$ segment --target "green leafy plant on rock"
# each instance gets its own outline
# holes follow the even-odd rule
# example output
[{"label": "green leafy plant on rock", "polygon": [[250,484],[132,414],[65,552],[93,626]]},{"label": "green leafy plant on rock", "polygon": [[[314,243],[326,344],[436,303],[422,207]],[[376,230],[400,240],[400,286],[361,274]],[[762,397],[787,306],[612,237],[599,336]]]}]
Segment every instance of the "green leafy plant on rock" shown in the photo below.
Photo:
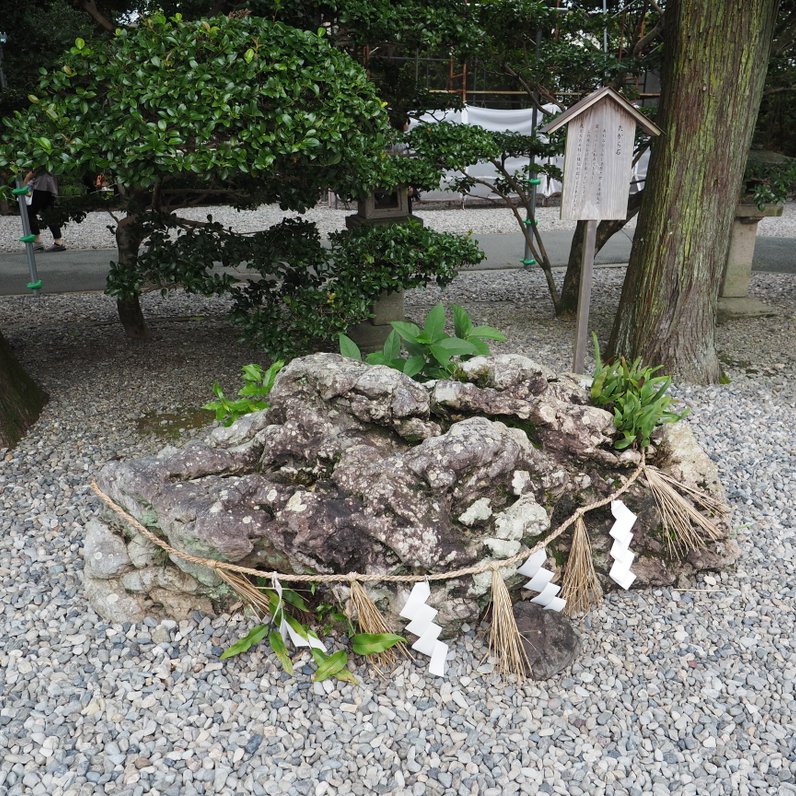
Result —
[{"label": "green leafy plant on rock", "polygon": [[[506,341],[505,334],[490,326],[474,326],[466,310],[458,305],[451,305],[454,323],[454,335],[445,332],[446,314],[444,305],[438,304],[428,313],[422,329],[414,323],[398,321],[391,322],[393,328],[381,351],[369,354],[364,361],[373,365],[384,365],[401,371],[406,375],[421,381],[455,376],[459,363],[474,356],[490,354],[490,350],[486,340]],[[340,351],[343,356],[361,361],[362,355],[356,343],[345,335],[340,334]],[[402,344],[406,349],[408,356],[402,356]]]},{"label": "green leafy plant on rock", "polygon": [[231,399],[226,396],[218,382],[213,383],[213,390],[217,400],[206,403],[202,408],[216,412],[215,420],[223,422],[224,426],[229,426],[243,415],[268,408],[269,404],[266,399],[273,387],[277,374],[284,365],[284,361],[276,361],[265,372],[259,364],[248,364],[243,366],[242,373],[244,385],[238,392],[239,399]]},{"label": "green leafy plant on rock", "polygon": [[639,357],[629,364],[623,357],[607,365],[602,360],[596,335],[593,336],[596,364],[591,389],[591,397],[594,404],[613,412],[615,426],[621,437],[615,443],[614,448],[621,450],[637,445],[645,449],[650,443],[652,434],[658,426],[679,421],[687,415],[689,410],[678,413],[670,410],[673,400],[668,391],[672,380],[670,376],[653,376],[661,367],[643,367]]}]

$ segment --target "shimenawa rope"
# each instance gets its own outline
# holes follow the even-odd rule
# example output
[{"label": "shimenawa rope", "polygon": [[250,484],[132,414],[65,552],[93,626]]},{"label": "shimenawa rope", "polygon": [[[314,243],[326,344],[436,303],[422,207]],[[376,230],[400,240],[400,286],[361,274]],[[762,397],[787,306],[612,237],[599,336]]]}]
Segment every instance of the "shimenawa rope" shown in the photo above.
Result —
[{"label": "shimenawa rope", "polygon": [[578,509],[543,540],[530,549],[522,550],[510,558],[490,561],[446,572],[417,575],[401,575],[354,573],[336,574],[301,574],[264,571],[227,562],[196,556],[174,548],[143,525],[120,506],[92,481],[90,485],[101,501],[128,524],[154,544],[170,554],[190,563],[204,566],[213,570],[220,570],[264,578],[274,578],[286,582],[349,583],[353,582],[366,583],[374,582],[409,583],[424,581],[437,581],[460,578],[511,567],[527,558],[531,554],[545,547],[566,531],[571,525],[588,512],[608,504],[626,492],[645,470],[646,465],[645,456],[642,451],[640,463],[626,481],[608,497],[600,499]]}]

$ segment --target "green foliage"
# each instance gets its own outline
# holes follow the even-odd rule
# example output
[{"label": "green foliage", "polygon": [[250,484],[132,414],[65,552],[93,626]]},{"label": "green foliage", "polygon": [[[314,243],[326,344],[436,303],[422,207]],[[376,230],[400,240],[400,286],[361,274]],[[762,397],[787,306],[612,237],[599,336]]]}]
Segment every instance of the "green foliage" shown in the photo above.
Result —
[{"label": "green foliage", "polygon": [[319,682],[334,677],[342,681],[346,681],[356,685],[358,682],[352,673],[347,669],[348,657],[347,653],[343,650],[339,650],[330,655],[325,653],[321,650],[314,648],[311,650],[312,656],[318,667],[313,678],[314,681]]},{"label": "green foliage", "polygon": [[255,363],[244,365],[242,369],[242,374],[244,385],[238,392],[239,398],[234,400],[226,397],[218,382],[214,383],[213,390],[217,400],[209,402],[202,407],[215,412],[215,420],[222,421],[225,426],[229,426],[240,417],[246,414],[266,409],[269,405],[266,399],[273,387],[278,372],[284,365],[284,361],[276,361],[265,372],[260,365]]},{"label": "green foliage", "polygon": [[290,657],[284,640],[278,630],[272,630],[268,637],[271,648],[287,674],[292,675],[294,670],[292,659]]},{"label": "green foliage", "polygon": [[[449,284],[463,265],[480,263],[484,256],[473,238],[432,231],[415,222],[376,227],[366,226],[331,234],[329,249],[323,246],[315,226],[303,220],[287,219],[263,232],[245,236],[234,233],[209,219],[202,227],[184,226],[172,215],[149,216],[143,233],[149,237],[149,248],[139,256],[135,269],[113,267],[108,285],[115,296],[129,290],[126,279],[134,279],[133,291],[146,282],[166,291],[178,285],[204,295],[230,295],[233,300],[232,316],[249,341],[267,350],[271,356],[287,358],[327,347],[337,334],[370,317],[373,300],[381,293],[422,286],[434,281],[443,286]],[[218,263],[251,273],[249,280],[218,273],[215,267]]]},{"label": "green foliage", "polygon": [[[286,606],[290,606],[303,614],[315,613],[317,618],[339,618],[347,629],[352,649],[357,655],[366,656],[380,654],[397,644],[407,641],[404,637],[390,633],[370,634],[366,633],[354,633],[350,620],[337,607],[321,601],[313,609],[299,593],[289,588],[282,588],[281,598],[275,590],[260,585],[259,589],[266,599],[271,617],[268,624],[258,624],[243,637],[224,650],[219,658],[223,660],[244,653],[267,638],[271,649],[286,672],[292,676],[294,666],[281,631],[283,621],[288,623],[293,631],[305,639],[318,639],[318,635],[293,615],[287,613]],[[328,654],[312,646],[310,651],[317,668],[313,679],[318,682],[334,677],[338,680],[357,684],[357,680],[347,668],[349,657],[345,649]],[[310,591],[315,596],[316,584],[310,584]]]},{"label": "green foliage", "polygon": [[363,656],[378,654],[382,653],[397,644],[406,642],[406,638],[392,633],[380,633],[376,634],[360,633],[351,638],[352,649],[357,654]]},{"label": "green foliage", "polygon": [[[435,190],[443,178],[451,190],[469,194],[478,180],[467,172],[467,167],[480,162],[492,163],[498,174],[498,182],[490,182],[490,187],[505,200],[520,198],[522,204],[530,202],[530,190],[526,180],[531,176],[527,162],[518,170],[506,165],[516,158],[528,158],[532,153],[538,160],[559,154],[563,149],[563,138],[557,135],[550,141],[543,141],[538,137],[516,133],[489,131],[477,126],[441,122],[420,124],[403,137],[413,156],[392,158],[382,166],[385,176],[381,177],[384,184],[395,183],[410,184],[422,190]],[[544,173],[560,180],[562,174],[556,166],[539,162],[536,166],[533,177]]]},{"label": "green foliage", "polygon": [[596,363],[591,390],[591,397],[594,404],[613,412],[615,426],[622,437],[615,442],[615,448],[621,450],[637,445],[644,448],[650,445],[651,437],[655,429],[661,424],[678,422],[688,414],[688,410],[678,413],[670,410],[672,399],[668,392],[671,382],[671,376],[653,376],[661,367],[642,367],[640,357],[629,363],[623,358],[609,364],[603,364],[596,335],[593,335]]},{"label": "green foliage", "polygon": [[744,190],[760,208],[767,204],[782,204],[796,192],[796,158],[789,158],[775,153],[752,151],[749,155],[744,175]]},{"label": "green foliage", "polygon": [[244,653],[263,640],[268,634],[268,626],[260,624],[251,629],[247,634],[222,652],[220,656],[222,660]]},{"label": "green foliage", "polygon": [[792,0],[781,0],[779,7],[766,75],[766,81],[755,132],[755,146],[765,150],[775,151],[790,157],[796,157],[796,104],[793,100],[793,88],[796,84],[796,2]]},{"label": "green foliage", "polygon": [[381,292],[425,286],[433,280],[441,287],[448,286],[463,266],[478,264],[486,257],[472,237],[434,231],[424,226],[414,219],[409,219],[406,223],[377,226],[362,225],[350,230],[333,233],[329,236],[332,261],[347,283],[361,282],[372,299]]},{"label": "green foliage", "polygon": [[7,34],[8,39],[3,48],[2,68],[5,74],[7,84],[0,93],[0,115],[4,116],[27,105],[27,95],[34,91],[39,78],[39,67],[52,68],[61,56],[62,52],[71,46],[76,36],[90,36],[92,25],[90,18],[75,8],[66,0],[47,0],[49,2],[3,3],[0,15],[0,29]]},{"label": "green foliage", "polygon": [[[489,354],[489,347],[485,340],[505,341],[505,336],[498,330],[489,326],[474,326],[465,309],[457,305],[451,305],[454,321],[454,336],[445,332],[446,314],[444,306],[438,303],[429,313],[422,329],[414,324],[400,321],[392,322],[393,330],[388,337],[381,352],[373,352],[364,359],[369,364],[387,366],[398,370],[411,377],[422,381],[455,376],[459,363],[473,356]],[[362,355],[355,342],[342,333],[339,337],[340,353],[345,357],[361,361]],[[408,353],[407,357],[401,356],[402,341]]]},{"label": "green foliage", "polygon": [[0,151],[0,164],[20,171],[35,163],[60,175],[100,170],[129,190],[157,188],[156,200],[164,201],[170,188],[180,188],[164,178],[195,175],[207,184],[237,180],[240,185],[300,210],[313,204],[330,184],[351,195],[361,192],[375,164],[384,157],[386,113],[363,69],[321,36],[256,17],[233,18],[221,17],[190,22],[154,13],[130,29],[118,29],[112,40],[76,40],[60,68],[43,75],[29,109],[7,122]]},{"label": "green foliage", "polygon": [[[512,78],[511,86],[549,97],[566,90],[582,96],[602,85],[608,85],[614,76],[624,71],[635,74],[641,66],[633,55],[634,35],[640,29],[645,30],[634,17],[647,13],[648,4],[629,5],[616,0],[607,0],[608,15],[602,14],[602,2],[552,3],[543,0],[486,0],[475,5],[476,20],[483,34],[473,52],[490,76],[492,85],[501,74]],[[611,45],[608,53],[603,52],[602,43],[604,29],[608,34]],[[626,7],[630,12],[620,13]],[[537,32],[541,38],[537,45]]]},{"label": "green foliage", "polygon": [[313,609],[314,616],[321,635],[327,635],[335,629],[340,630],[350,636],[354,634],[354,627],[349,617],[340,607],[336,602],[330,602],[323,600],[315,602]]}]

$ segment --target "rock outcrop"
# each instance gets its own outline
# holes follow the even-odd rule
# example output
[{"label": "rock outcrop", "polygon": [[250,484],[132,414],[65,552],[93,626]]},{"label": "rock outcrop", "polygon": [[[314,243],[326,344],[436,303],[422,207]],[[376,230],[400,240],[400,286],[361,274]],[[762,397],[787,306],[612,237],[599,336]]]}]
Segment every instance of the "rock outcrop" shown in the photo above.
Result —
[{"label": "rock outcrop", "polygon": [[[348,360],[330,353],[293,360],[278,376],[269,410],[245,416],[228,428],[216,427],[201,440],[163,450],[157,457],[110,463],[100,473],[98,485],[131,514],[182,552],[269,570],[317,573],[349,572],[425,574],[508,557],[539,539],[580,505],[610,493],[618,478],[629,473],[638,461],[637,452],[614,452],[612,415],[589,404],[587,387],[576,376],[558,375],[522,356],[477,357],[463,365],[464,381],[415,382],[395,370]],[[207,610],[224,602],[226,589],[212,570],[167,556],[114,519],[89,523],[85,547],[85,587],[95,610],[110,620],[137,619],[146,614],[184,615],[193,609]],[[635,540],[637,586],[670,583],[697,568],[719,568],[734,560],[738,550],[729,537],[681,562],[667,558],[656,507],[644,487],[638,484],[624,498],[638,517]],[[713,465],[695,443],[686,424],[666,428],[658,442],[655,463],[675,472],[682,481],[722,496]],[[486,575],[435,584],[431,603],[441,610],[437,620],[450,631],[457,623],[477,619],[485,603],[491,576]],[[589,515],[588,524],[599,572],[608,588],[611,513],[607,509]],[[386,611],[396,613],[407,589],[372,589]],[[549,548],[552,566],[566,561],[567,536]]]}]

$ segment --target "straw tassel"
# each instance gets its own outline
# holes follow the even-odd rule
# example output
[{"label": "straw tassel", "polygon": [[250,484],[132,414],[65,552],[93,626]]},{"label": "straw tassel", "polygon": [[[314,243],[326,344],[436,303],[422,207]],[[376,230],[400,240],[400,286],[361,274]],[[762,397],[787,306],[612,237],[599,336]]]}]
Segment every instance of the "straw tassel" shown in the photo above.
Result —
[{"label": "straw tassel", "polygon": [[514,673],[521,679],[525,679],[530,671],[530,664],[517,626],[510,595],[498,568],[494,567],[492,573],[492,608],[489,647],[490,651],[497,659],[498,670],[504,673]]},{"label": "straw tassel", "polygon": [[[387,633],[391,632],[382,613],[372,600],[363,586],[358,581],[354,580],[350,584],[350,596],[354,617],[362,633],[375,634]],[[412,657],[405,644],[400,642],[383,652],[369,656],[377,665],[391,667],[397,664],[399,656]]]},{"label": "straw tassel", "polygon": [[245,575],[217,568],[215,572],[240,598],[243,603],[251,607],[258,616],[270,615],[271,611],[270,603],[266,594],[259,588]]},{"label": "straw tassel", "polygon": [[706,517],[702,512],[722,516],[727,512],[726,506],[703,491],[681,484],[669,475],[654,467],[648,466],[644,470],[645,478],[659,510],[669,552],[673,557],[682,558],[694,550],[705,547],[710,542],[721,538],[722,534],[716,523]]},{"label": "straw tassel", "polygon": [[570,550],[562,583],[562,593],[566,600],[565,613],[569,616],[588,613],[590,609],[600,604],[602,600],[602,590],[594,567],[591,544],[583,517],[578,517],[576,521]]}]

